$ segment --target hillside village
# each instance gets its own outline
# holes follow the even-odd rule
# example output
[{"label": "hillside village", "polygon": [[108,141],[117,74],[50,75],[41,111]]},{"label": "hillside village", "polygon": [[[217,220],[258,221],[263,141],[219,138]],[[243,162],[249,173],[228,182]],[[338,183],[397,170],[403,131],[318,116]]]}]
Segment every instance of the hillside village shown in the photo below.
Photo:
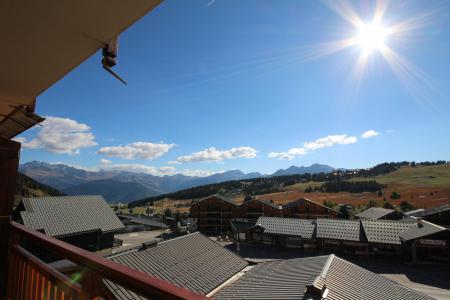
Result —
[{"label": "hillside village", "polygon": [[[370,64],[384,70],[374,59],[384,58],[406,89],[412,86],[419,90],[428,75],[399,53],[402,49],[391,40],[403,41],[417,58],[424,58],[434,77],[449,75],[445,65],[447,25],[434,10],[446,11],[447,6],[428,6],[429,2],[411,5],[422,15],[389,19],[384,13],[398,10],[408,16],[410,5],[375,1],[358,6],[351,2],[329,2],[323,7],[313,1],[249,1],[245,3],[143,0],[135,1],[106,0],[26,1],[1,2],[0,55],[3,59],[0,80],[0,300],[142,300],[151,299],[174,300],[242,299],[267,300],[299,299],[310,300],[450,300],[450,160],[383,162],[367,168],[336,168],[322,164],[287,167],[286,161],[318,158],[355,165],[394,157],[423,158],[424,153],[435,159],[450,145],[442,136],[441,116],[412,104],[410,95],[400,90],[385,73],[363,78]],[[360,51],[353,68],[359,86],[352,89],[366,92],[354,101],[340,91],[343,81],[329,80],[335,72],[324,56],[339,55],[351,46]],[[321,42],[319,47],[309,45],[336,28],[340,35],[345,31],[336,20],[349,22],[351,37]],[[231,162],[247,170],[263,162],[274,173],[246,172],[231,167]],[[353,130],[310,138],[326,127],[344,129],[349,122]],[[434,49],[410,47],[409,36],[423,38]],[[302,144],[292,134],[310,126]],[[415,135],[394,135],[391,123]],[[73,158],[73,163],[50,163],[56,157]],[[439,26],[413,35],[435,21]],[[213,140],[217,143],[197,151],[201,144]],[[377,115],[374,106],[390,106]],[[374,10],[372,22],[366,16],[368,10]],[[370,143],[380,137],[386,138],[381,144]],[[446,106],[433,102],[446,114]],[[348,63],[343,55],[334,60]],[[362,122],[375,126],[361,129]],[[205,164],[216,167],[189,168]]]}]

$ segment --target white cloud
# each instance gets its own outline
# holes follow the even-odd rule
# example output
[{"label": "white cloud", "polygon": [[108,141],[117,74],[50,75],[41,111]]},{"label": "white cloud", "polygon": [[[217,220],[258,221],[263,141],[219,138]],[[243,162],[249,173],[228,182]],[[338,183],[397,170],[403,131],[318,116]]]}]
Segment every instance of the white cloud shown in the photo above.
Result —
[{"label": "white cloud", "polygon": [[182,174],[187,176],[191,176],[204,177],[209,176],[213,174],[223,172],[223,171],[218,172],[214,172],[209,170],[195,169],[191,169],[177,170],[171,166],[164,166],[158,167],[150,166],[142,164],[115,164],[109,163],[107,164],[103,164],[99,167],[104,170],[117,171],[125,171],[139,173],[144,173],[156,176],[162,176],[169,175]]},{"label": "white cloud", "polygon": [[365,132],[361,135],[361,137],[366,139],[369,138],[374,137],[379,135],[379,133],[373,130],[369,130]]},{"label": "white cloud", "polygon": [[185,169],[181,171],[178,173],[188,176],[205,177],[218,173],[222,173],[225,171],[214,172],[209,170],[195,169]]},{"label": "white cloud", "polygon": [[276,158],[280,160],[291,160],[295,158],[295,156],[287,153],[281,152],[270,152],[268,155],[269,158]]},{"label": "white cloud", "polygon": [[103,164],[99,167],[104,170],[117,171],[126,171],[138,173],[144,173],[156,176],[173,175],[175,174],[175,168],[168,166],[158,167],[150,166],[142,164],[114,164],[110,163],[108,164]]},{"label": "white cloud", "polygon": [[16,138],[23,143],[22,144],[23,148],[28,149],[44,149],[52,153],[65,154],[78,154],[80,149],[97,145],[95,141],[95,136],[90,132],[91,128],[87,125],[71,119],[47,116],[45,121],[41,122],[42,126],[36,136],[36,137],[27,142],[25,138]]},{"label": "white cloud", "polygon": [[317,150],[318,149],[327,147],[331,147],[335,145],[341,144],[342,145],[348,144],[352,144],[357,142],[357,137],[352,136],[348,136],[345,134],[341,134],[343,135],[331,135],[318,139],[313,142],[308,142],[303,145],[303,148],[307,151]]},{"label": "white cloud", "polygon": [[97,151],[97,154],[103,154],[109,157],[117,157],[125,159],[137,159],[137,158],[149,160],[159,157],[163,155],[169,151],[176,144],[157,143],[143,142],[136,142],[122,146],[103,147]]},{"label": "white cloud", "polygon": [[389,134],[395,133],[394,132],[394,130],[392,129],[390,129],[385,132]]},{"label": "white cloud", "polygon": [[103,159],[100,159],[100,164],[105,165],[112,164],[112,161],[105,159],[101,158]]},{"label": "white cloud", "polygon": [[316,140],[312,142],[308,142],[304,143],[302,147],[295,147],[290,149],[286,152],[270,152],[268,155],[269,158],[275,158],[279,160],[292,160],[297,156],[301,156],[318,149],[330,147],[337,145],[341,145],[352,144],[357,142],[358,138],[354,136],[349,136],[345,134],[340,135],[330,135]]},{"label": "white cloud", "polygon": [[174,161],[170,161],[171,164],[197,162],[218,162],[229,159],[244,158],[252,158],[256,157],[257,150],[251,147],[246,146],[242,147],[233,148],[226,150],[219,150],[214,147],[211,147],[207,149],[184,156],[180,156]]}]

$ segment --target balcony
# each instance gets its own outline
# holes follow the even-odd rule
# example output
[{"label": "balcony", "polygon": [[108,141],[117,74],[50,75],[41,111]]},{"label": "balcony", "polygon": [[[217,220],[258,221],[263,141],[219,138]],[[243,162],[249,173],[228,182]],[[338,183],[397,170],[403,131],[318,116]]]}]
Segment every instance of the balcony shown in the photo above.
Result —
[{"label": "balcony", "polygon": [[[105,279],[118,284],[129,290],[149,299],[210,299],[204,296],[190,291],[146,274],[127,267],[104,258],[95,253],[89,252],[30,229],[13,221],[10,225],[10,240],[7,279],[6,299],[114,299],[104,284]],[[60,272],[31,253],[23,246],[25,241],[37,243],[46,249],[78,265],[81,271],[69,276]]]}]

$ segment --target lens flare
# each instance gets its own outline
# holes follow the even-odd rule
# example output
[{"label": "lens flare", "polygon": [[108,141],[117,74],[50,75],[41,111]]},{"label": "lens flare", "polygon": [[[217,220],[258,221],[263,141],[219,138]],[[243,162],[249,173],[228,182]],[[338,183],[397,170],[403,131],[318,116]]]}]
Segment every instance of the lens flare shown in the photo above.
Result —
[{"label": "lens flare", "polygon": [[361,47],[363,51],[367,52],[371,52],[375,50],[382,50],[386,47],[385,43],[385,39],[389,32],[380,24],[374,23],[369,24],[362,24],[358,29],[358,33],[354,41]]}]

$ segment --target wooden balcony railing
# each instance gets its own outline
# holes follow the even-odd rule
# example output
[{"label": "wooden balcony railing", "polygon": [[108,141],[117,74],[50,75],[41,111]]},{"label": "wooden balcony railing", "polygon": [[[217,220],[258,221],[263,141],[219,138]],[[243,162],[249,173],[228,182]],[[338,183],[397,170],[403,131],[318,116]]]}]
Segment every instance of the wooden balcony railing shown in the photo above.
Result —
[{"label": "wooden balcony railing", "polygon": [[[149,275],[114,262],[87,251],[37,232],[13,221],[11,229],[8,275],[7,298],[12,300],[31,299],[115,299],[102,282],[108,280],[149,299],[210,299],[208,298]],[[24,240],[31,241],[79,265],[81,269],[77,276],[69,277],[44,262],[25,249],[20,243]]]}]

